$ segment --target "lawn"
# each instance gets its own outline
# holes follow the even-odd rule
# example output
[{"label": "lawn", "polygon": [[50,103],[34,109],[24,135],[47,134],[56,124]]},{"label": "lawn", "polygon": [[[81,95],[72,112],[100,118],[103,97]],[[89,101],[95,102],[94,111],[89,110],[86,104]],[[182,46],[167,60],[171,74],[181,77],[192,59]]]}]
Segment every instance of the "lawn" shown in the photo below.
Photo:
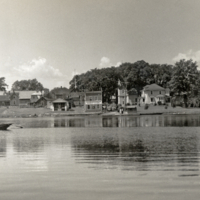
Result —
[{"label": "lawn", "polygon": [[144,109],[144,106],[138,106],[137,109],[138,113],[144,114],[145,113],[149,114],[150,113],[169,113],[186,114],[200,114],[200,108],[183,108],[178,106],[174,108],[170,106],[172,105],[170,103],[166,110],[165,105],[159,105],[153,106],[155,105],[149,105],[149,108],[148,109]]}]

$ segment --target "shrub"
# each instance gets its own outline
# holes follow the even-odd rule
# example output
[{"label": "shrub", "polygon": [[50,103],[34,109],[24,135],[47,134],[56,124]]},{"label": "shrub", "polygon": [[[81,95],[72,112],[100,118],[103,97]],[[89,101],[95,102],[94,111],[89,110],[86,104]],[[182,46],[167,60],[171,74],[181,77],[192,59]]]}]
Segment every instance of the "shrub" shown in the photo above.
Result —
[{"label": "shrub", "polygon": [[161,101],[158,101],[158,105],[162,105]]},{"label": "shrub", "polygon": [[154,106],[158,105],[156,104],[155,102]]},{"label": "shrub", "polygon": [[145,104],[144,109],[148,109],[149,107],[149,105],[147,104]]}]

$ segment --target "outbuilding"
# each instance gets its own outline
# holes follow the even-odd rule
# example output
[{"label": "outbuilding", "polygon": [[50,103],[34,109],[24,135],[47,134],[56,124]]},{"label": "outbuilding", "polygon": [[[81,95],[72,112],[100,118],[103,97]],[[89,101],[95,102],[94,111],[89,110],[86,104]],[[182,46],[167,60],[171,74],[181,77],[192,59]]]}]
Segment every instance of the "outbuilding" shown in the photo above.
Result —
[{"label": "outbuilding", "polygon": [[69,106],[68,102],[66,100],[59,98],[52,102],[53,104],[53,111],[67,111],[67,109]]}]

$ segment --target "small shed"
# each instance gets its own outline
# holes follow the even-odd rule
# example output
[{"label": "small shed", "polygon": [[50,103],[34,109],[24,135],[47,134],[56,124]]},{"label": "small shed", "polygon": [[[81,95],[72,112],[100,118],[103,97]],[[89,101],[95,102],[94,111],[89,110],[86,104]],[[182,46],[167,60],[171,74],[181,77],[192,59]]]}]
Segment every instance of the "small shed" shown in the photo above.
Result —
[{"label": "small shed", "polygon": [[50,108],[52,104],[52,102],[53,100],[46,97],[42,97],[36,101],[35,104],[36,107],[43,107]]},{"label": "small shed", "polygon": [[53,104],[53,110],[56,111],[67,111],[67,109],[69,106],[68,102],[66,100],[59,98],[52,102]]}]

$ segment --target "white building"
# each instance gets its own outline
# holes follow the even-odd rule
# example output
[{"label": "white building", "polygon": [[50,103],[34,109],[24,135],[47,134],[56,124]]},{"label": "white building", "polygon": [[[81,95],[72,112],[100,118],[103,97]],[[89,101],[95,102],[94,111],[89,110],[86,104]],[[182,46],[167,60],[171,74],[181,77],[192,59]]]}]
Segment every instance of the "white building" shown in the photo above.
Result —
[{"label": "white building", "polygon": [[166,89],[162,87],[157,85],[158,84],[153,84],[149,85],[146,85],[141,92],[141,94],[140,105],[149,104],[154,104],[156,103],[157,105],[160,100],[161,104],[164,104],[165,102],[165,97],[168,96],[169,96],[169,89]]}]

